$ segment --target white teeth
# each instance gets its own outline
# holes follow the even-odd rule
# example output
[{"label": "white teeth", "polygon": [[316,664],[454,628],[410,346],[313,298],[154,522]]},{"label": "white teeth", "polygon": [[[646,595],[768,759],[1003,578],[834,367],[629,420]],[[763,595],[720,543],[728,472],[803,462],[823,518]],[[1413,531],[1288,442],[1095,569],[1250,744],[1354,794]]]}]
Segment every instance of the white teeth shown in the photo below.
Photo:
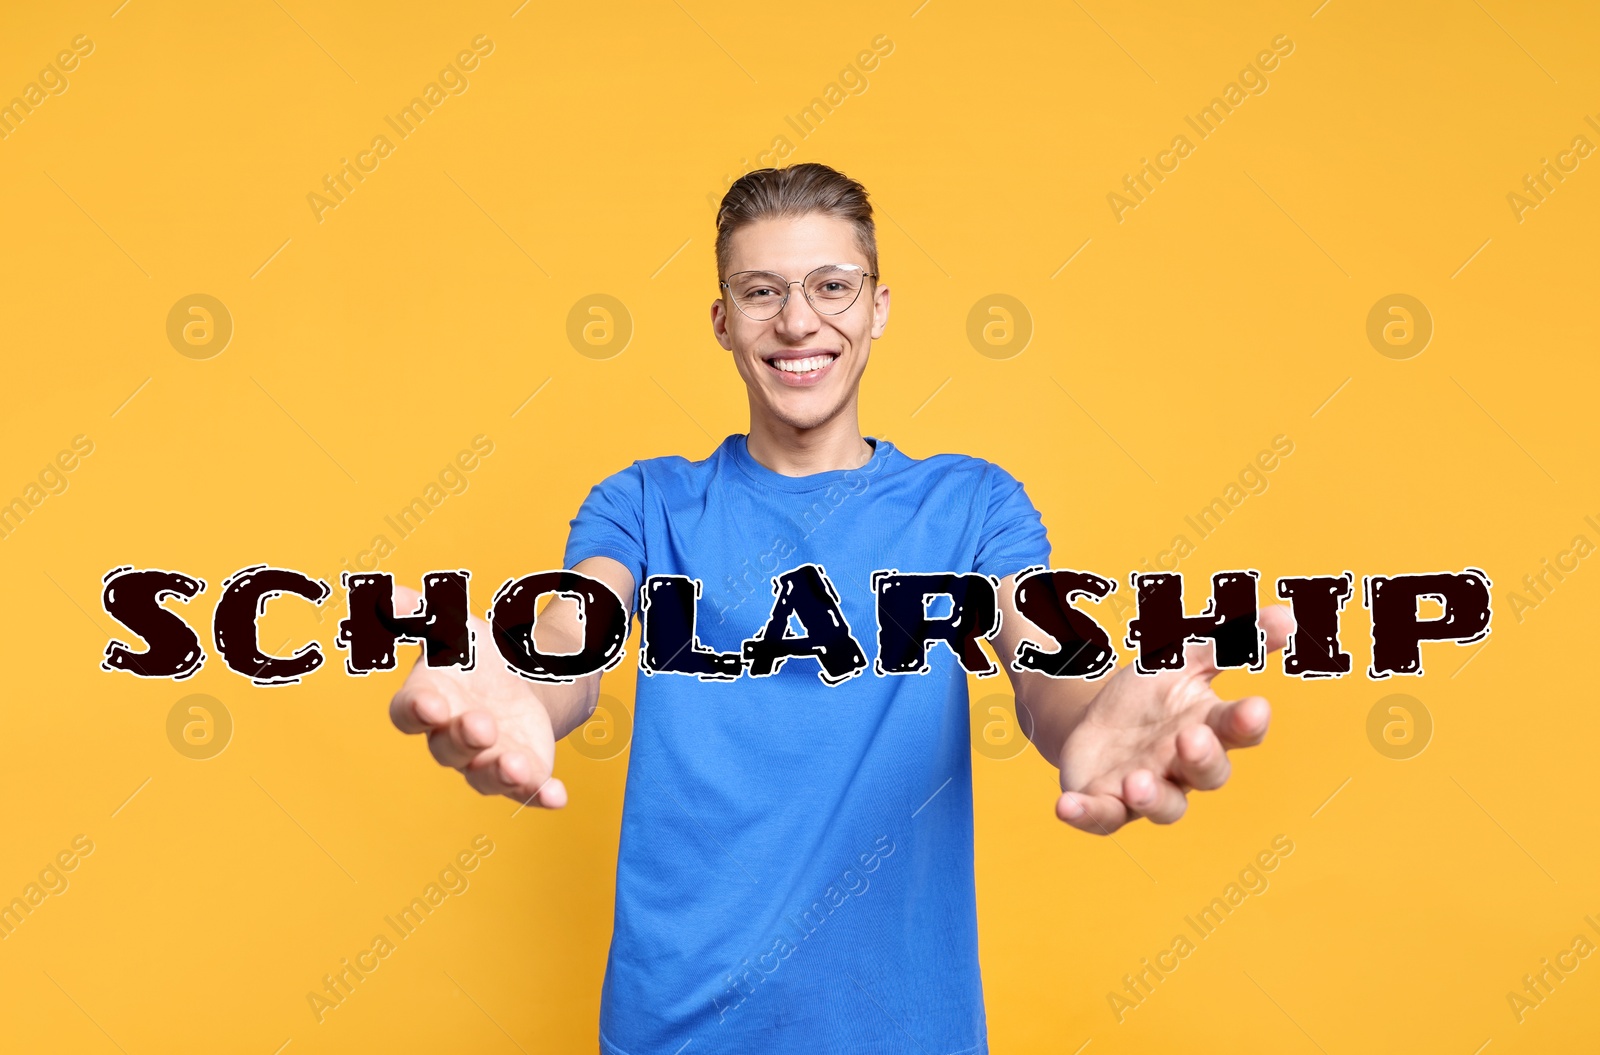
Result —
[{"label": "white teeth", "polygon": [[836,357],[826,355],[797,359],[774,359],[771,364],[781,371],[795,373],[804,373],[819,369],[829,364]]}]

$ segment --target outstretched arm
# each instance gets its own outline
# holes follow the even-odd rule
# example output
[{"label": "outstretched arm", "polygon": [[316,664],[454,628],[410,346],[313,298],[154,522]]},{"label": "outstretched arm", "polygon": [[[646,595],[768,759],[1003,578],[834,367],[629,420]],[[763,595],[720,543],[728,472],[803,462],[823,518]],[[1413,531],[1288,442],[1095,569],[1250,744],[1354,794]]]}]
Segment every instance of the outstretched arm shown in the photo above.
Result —
[{"label": "outstretched arm", "polygon": [[[489,624],[473,616],[477,654],[473,670],[426,667],[422,655],[390,704],[390,718],[402,732],[426,735],[430,752],[439,763],[457,769],[479,793],[505,795],[528,805],[560,809],[567,801],[566,788],[553,774],[555,742],[585,722],[593,712],[599,695],[600,672],[566,683],[532,683],[509,670],[495,649]],[[578,652],[584,643],[579,603],[559,594],[551,599],[534,623],[534,642],[543,653]],[[630,618],[634,586],[631,571],[609,557],[592,557],[579,562],[573,570],[605,583],[621,598]],[[413,611],[420,596],[415,590],[396,588],[395,611]]]},{"label": "outstretched arm", "polygon": [[[1020,643],[1030,639],[1045,648],[1052,640],[1015,608],[1013,575],[1001,583],[1002,626],[993,643],[1014,688],[1019,724],[1045,758],[1059,768],[1062,793],[1056,803],[1057,817],[1076,828],[1103,835],[1140,816],[1164,824],[1178,820],[1186,811],[1188,791],[1218,789],[1230,776],[1229,750],[1257,745],[1264,738],[1270,719],[1270,704],[1258,695],[1225,702],[1211,688],[1217,673],[1211,645],[1187,645],[1184,668],[1141,677],[1128,665],[1095,681],[1051,678],[1036,671],[1015,671],[1008,666]],[[1269,652],[1283,648],[1295,624],[1286,606],[1263,608],[1259,617]]]}]

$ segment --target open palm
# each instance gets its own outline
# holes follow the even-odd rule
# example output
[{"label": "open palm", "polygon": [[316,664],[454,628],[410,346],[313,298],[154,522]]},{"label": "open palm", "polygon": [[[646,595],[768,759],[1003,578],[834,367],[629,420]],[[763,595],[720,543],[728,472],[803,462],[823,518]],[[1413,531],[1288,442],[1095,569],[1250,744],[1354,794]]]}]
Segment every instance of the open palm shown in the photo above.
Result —
[{"label": "open palm", "polygon": [[[1088,833],[1108,834],[1138,816],[1158,823],[1173,823],[1186,812],[1188,791],[1220,788],[1231,772],[1228,750],[1260,744],[1271,718],[1268,700],[1256,695],[1225,702],[1213,691],[1212,682],[1219,672],[1209,644],[1186,646],[1184,668],[1148,676],[1137,675],[1131,665],[1116,672],[1089,703],[1080,722],[1064,740],[1060,761],[1061,795],[1056,804],[1058,818]],[[1286,606],[1263,608],[1260,619],[1269,652],[1283,648],[1295,624]]]},{"label": "open palm", "polygon": [[[471,786],[483,794],[504,794],[526,804],[560,809],[567,800],[565,785],[553,777],[555,738],[549,712],[539,698],[537,687],[509,670],[494,650],[490,627],[482,618],[470,617],[476,644],[476,663],[472,670],[427,667],[423,655],[390,703],[390,718],[402,732],[426,734],[433,758],[460,771]],[[412,610],[420,594],[399,586],[395,591],[395,610]]]}]

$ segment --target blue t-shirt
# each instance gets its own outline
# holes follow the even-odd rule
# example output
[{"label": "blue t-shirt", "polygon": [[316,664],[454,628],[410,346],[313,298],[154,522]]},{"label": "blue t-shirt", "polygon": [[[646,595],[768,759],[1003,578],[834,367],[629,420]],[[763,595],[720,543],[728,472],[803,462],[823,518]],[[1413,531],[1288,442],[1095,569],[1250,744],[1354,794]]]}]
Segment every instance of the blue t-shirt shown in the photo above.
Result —
[{"label": "blue t-shirt", "polygon": [[[879,676],[872,668],[830,687],[813,657],[790,658],[772,676],[716,681],[674,674],[639,674],[618,861],[614,929],[602,993],[601,1046],[608,1055],[975,1053],[988,1051],[976,931],[967,678],[952,650],[936,643],[925,674]],[[703,581],[695,632],[705,648],[736,653],[765,626],[774,606],[773,576],[809,562],[821,565],[838,593],[842,612],[869,662],[878,654],[872,572],[979,572],[999,579],[1050,560],[1041,518],[1017,480],[990,461],[954,454],[912,459],[881,438],[864,467],[789,478],[756,463],[737,433],[701,462],[674,456],[637,461],[593,487],[573,521],[563,566],[602,554],[630,568],[637,592],[648,575],[683,575]]]}]

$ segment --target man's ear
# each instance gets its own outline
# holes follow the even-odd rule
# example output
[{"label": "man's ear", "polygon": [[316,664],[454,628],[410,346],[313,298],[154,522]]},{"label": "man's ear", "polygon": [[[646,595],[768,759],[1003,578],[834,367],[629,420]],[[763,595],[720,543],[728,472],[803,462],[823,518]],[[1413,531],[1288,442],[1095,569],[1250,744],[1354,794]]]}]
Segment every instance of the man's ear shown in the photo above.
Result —
[{"label": "man's ear", "polygon": [[873,326],[870,337],[875,340],[881,338],[886,328],[889,316],[890,306],[890,288],[885,285],[878,285],[875,290],[873,305]]},{"label": "man's ear", "polygon": [[731,337],[728,332],[727,325],[728,318],[726,304],[723,299],[717,298],[712,303],[710,308],[713,333],[720,346],[731,352]]}]

